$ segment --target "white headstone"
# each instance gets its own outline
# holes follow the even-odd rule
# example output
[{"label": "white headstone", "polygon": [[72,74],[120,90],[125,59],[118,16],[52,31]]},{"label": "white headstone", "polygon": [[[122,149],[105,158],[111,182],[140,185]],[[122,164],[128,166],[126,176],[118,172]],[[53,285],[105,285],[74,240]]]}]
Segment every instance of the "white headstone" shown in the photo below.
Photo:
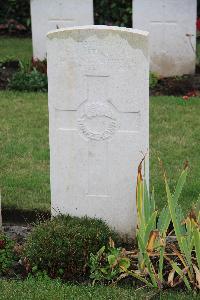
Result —
[{"label": "white headstone", "polygon": [[[131,29],[102,26],[84,26],[55,31],[48,34],[48,41],[47,46],[48,58],[49,98],[50,130],[51,176],[51,195],[52,211],[54,215],[60,212],[78,216],[86,216],[101,218],[118,231],[133,236],[136,224],[136,186],[137,168],[142,156],[141,152],[146,153],[149,146],[149,126],[148,122],[149,114],[148,108],[149,104],[148,85],[149,68],[148,61],[148,33]],[[148,159],[147,161],[147,175],[148,173]]]},{"label": "white headstone", "polygon": [[31,0],[31,11],[32,31],[33,53],[34,58],[42,60],[46,58],[46,36],[49,31],[55,30],[61,28],[83,25],[92,25],[94,21],[93,12],[93,0]]},{"label": "white headstone", "polygon": [[195,63],[196,57],[195,53],[196,49],[196,24],[197,4],[197,0],[133,0],[133,28],[150,31],[150,55],[151,61],[150,66],[150,70],[162,76],[173,76],[194,73],[195,71]]}]

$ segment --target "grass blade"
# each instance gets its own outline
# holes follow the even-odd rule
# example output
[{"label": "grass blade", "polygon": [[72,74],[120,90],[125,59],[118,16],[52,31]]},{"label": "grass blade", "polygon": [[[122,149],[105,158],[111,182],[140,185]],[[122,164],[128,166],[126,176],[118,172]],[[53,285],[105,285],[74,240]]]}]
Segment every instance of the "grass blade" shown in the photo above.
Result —
[{"label": "grass blade", "polygon": [[182,277],[185,284],[188,290],[190,291],[192,290],[189,282],[186,276],[182,270],[180,269],[176,263],[171,261],[171,264],[173,268],[177,273],[178,275]]},{"label": "grass blade", "polygon": [[194,230],[193,234],[194,236],[194,240],[196,255],[197,260],[198,264],[198,268],[200,269],[200,232],[197,226],[196,227],[196,223],[194,226]]}]

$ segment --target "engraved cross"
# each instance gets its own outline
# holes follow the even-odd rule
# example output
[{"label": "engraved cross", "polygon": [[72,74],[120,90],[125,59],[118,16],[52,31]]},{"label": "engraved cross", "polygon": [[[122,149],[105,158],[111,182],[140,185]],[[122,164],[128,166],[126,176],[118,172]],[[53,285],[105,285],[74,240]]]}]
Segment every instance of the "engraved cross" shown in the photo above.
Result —
[{"label": "engraved cross", "polygon": [[57,118],[57,129],[62,131],[69,132],[75,131],[80,134],[87,144],[88,152],[87,162],[88,166],[88,174],[85,175],[88,177],[87,197],[109,197],[109,188],[108,184],[109,168],[109,158],[112,153],[110,153],[109,146],[115,136],[121,134],[125,135],[128,134],[134,134],[139,131],[140,123],[140,112],[125,111],[123,112],[119,111],[112,103],[107,94],[108,93],[109,75],[86,75],[87,89],[87,99],[79,106],[77,110],[66,110],[64,111],[56,110]]}]

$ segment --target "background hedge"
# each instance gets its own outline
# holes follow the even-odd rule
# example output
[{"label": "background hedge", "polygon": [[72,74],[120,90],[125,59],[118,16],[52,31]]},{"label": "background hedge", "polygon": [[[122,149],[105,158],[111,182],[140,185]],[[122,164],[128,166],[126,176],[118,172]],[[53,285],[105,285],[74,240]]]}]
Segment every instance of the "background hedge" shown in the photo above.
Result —
[{"label": "background hedge", "polygon": [[0,24],[3,24],[7,22],[7,20],[12,19],[13,19],[24,25],[30,29],[30,23],[31,25],[30,18],[30,0],[0,0]]},{"label": "background hedge", "polygon": [[94,0],[94,6],[95,24],[100,25],[114,25],[128,27],[132,27],[132,0],[112,0],[114,1],[108,0]]}]

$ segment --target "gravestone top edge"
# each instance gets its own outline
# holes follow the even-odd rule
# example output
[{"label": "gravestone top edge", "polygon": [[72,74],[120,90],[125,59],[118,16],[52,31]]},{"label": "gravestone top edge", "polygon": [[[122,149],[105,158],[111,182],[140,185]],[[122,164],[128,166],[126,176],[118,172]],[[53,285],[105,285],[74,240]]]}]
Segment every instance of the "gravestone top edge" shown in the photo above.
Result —
[{"label": "gravestone top edge", "polygon": [[77,26],[65,28],[60,29],[48,32],[47,34],[47,38],[51,40],[51,39],[58,38],[62,39],[70,37],[74,33],[78,33],[82,31],[89,32],[87,33],[100,32],[120,33],[125,33],[133,35],[138,35],[145,38],[148,38],[149,34],[149,32],[136,29],[129,28],[123,27],[114,26],[98,25],[88,25],[84,26]]}]

